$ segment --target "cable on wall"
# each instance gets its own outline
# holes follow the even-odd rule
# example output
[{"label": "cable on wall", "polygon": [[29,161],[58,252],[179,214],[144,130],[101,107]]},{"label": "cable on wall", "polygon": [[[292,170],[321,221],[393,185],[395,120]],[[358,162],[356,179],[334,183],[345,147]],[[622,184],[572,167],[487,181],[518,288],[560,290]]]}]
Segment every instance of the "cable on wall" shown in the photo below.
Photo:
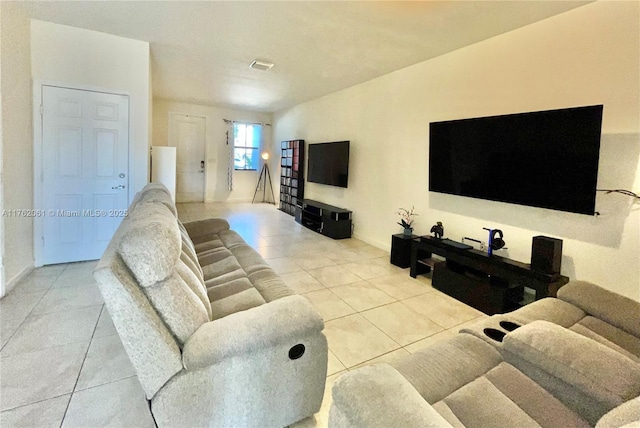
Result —
[{"label": "cable on wall", "polygon": [[637,194],[631,191],[623,189],[596,189],[596,191],[603,192],[607,194],[614,193],[619,193],[633,198],[636,200],[640,200],[640,196]]}]

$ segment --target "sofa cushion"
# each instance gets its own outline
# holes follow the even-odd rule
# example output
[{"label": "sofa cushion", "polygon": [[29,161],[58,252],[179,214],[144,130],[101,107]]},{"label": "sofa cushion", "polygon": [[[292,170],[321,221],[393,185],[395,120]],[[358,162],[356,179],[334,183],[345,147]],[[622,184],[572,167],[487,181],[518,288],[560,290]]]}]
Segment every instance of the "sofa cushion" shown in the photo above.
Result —
[{"label": "sofa cushion", "polygon": [[564,327],[570,327],[586,316],[584,311],[571,304],[556,298],[548,297],[533,302],[505,315],[508,320],[517,322],[521,324],[525,324],[537,320],[545,320]]},{"label": "sofa cushion", "polygon": [[640,303],[628,298],[604,289],[594,284],[583,281],[573,281],[558,290],[558,298],[574,305],[585,311],[586,313],[602,320],[630,334],[640,338]]},{"label": "sofa cushion", "polygon": [[416,353],[390,363],[399,372],[410,382],[429,404],[433,404],[443,399],[466,384],[483,375],[502,361],[500,354],[490,345],[481,340],[470,335],[459,334],[446,341],[439,342]]},{"label": "sofa cushion", "polygon": [[580,427],[590,427],[589,423],[564,405],[552,395],[512,366],[506,363],[501,363],[484,375],[463,386],[434,406],[451,425],[461,425],[468,428],[474,428],[504,426],[505,421],[509,421],[509,426],[526,427],[559,427],[563,426]]},{"label": "sofa cushion", "polygon": [[251,273],[248,278],[256,289],[257,289],[266,301],[269,302],[288,296],[295,294],[271,268],[268,268]]},{"label": "sofa cushion", "polygon": [[[570,329],[602,343],[606,340],[608,346],[626,355],[640,363],[640,338],[632,335],[600,319],[590,316],[586,316]],[[640,311],[637,316],[640,317]],[[610,346],[614,344],[617,346]]]},{"label": "sofa cushion", "polygon": [[596,428],[640,428],[640,396],[615,408],[603,416],[596,425]]},{"label": "sofa cushion", "polygon": [[265,301],[260,294],[255,288],[250,288],[243,291],[233,294],[221,299],[211,302],[214,319],[222,318],[234,313],[257,307],[265,303]]},{"label": "sofa cushion", "polygon": [[200,257],[199,261],[202,268],[204,280],[215,279],[241,268],[241,267],[237,260],[229,250],[225,249],[221,249],[213,253],[208,253],[206,256]]},{"label": "sofa cushion", "polygon": [[211,320],[211,309],[202,280],[190,267],[181,261],[183,241],[177,221],[169,209],[161,204],[139,203],[135,208],[130,219],[129,228],[123,233],[118,248],[118,253],[136,279],[154,308],[163,320],[181,346],[202,323]]},{"label": "sofa cushion", "polygon": [[159,204],[141,204],[136,206],[134,211],[131,215],[131,223],[128,230],[124,233],[119,244],[118,252],[142,287],[148,287],[169,277],[173,271],[176,262],[180,256],[181,252],[182,239],[175,219],[167,207]]},{"label": "sofa cushion", "polygon": [[534,321],[506,335],[503,341],[506,359],[540,384],[545,373],[549,376],[571,386],[576,392],[575,396],[582,396],[589,401],[594,413],[584,416],[594,424],[594,419],[614,407],[640,394],[640,365],[623,355],[607,347],[588,338],[546,321]]},{"label": "sofa cushion", "polygon": [[259,270],[266,269],[271,269],[264,259],[252,248],[246,244],[244,245],[237,245],[230,249],[232,253],[240,265],[247,274],[250,274]]},{"label": "sofa cushion", "polygon": [[169,209],[173,215],[177,218],[177,211],[174,203],[169,192],[165,186],[159,183],[151,183],[146,186],[140,197],[139,202],[146,203],[158,203],[163,205]]}]

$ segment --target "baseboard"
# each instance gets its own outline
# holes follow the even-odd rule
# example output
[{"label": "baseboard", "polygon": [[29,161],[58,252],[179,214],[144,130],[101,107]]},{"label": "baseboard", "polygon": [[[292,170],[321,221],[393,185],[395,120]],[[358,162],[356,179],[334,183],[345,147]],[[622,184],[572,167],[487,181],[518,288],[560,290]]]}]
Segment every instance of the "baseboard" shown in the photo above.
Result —
[{"label": "baseboard", "polygon": [[12,278],[5,283],[5,293],[2,297],[10,292],[16,285],[33,271],[36,268],[32,265],[26,267],[20,272]]},{"label": "baseboard", "polygon": [[384,243],[374,240],[368,238],[361,235],[357,233],[353,233],[352,237],[360,240],[368,244],[385,251],[390,252],[391,247],[391,243],[389,242]]}]

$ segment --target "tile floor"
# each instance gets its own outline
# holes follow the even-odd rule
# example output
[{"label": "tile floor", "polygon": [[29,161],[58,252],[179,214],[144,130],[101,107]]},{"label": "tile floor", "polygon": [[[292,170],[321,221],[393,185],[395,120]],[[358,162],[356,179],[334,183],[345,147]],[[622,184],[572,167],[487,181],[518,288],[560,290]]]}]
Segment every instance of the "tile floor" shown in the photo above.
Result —
[{"label": "tile floor", "polygon": [[[295,425],[301,427],[326,426],[332,385],[341,374],[360,365],[397,358],[409,354],[457,332],[463,324],[473,321],[484,314],[433,289],[428,276],[411,279],[407,270],[390,265],[388,253],[356,239],[335,241],[310,231],[295,223],[293,218],[266,204],[218,204],[180,204],[178,209],[181,220],[188,221],[211,217],[223,217],[260,253],[293,290],[307,297],[324,317],[329,347],[329,360],[325,399],[319,413]],[[96,261],[42,267],[35,270],[0,301],[0,426],[5,427],[145,427],[154,425],[142,390],[108,314],[92,274]]]}]

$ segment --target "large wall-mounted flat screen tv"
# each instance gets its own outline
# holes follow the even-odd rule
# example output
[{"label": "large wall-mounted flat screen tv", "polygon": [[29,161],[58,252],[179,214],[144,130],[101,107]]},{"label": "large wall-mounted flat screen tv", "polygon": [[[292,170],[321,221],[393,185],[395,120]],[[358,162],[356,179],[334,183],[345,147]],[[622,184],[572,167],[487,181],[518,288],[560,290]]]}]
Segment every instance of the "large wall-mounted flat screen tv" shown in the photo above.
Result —
[{"label": "large wall-mounted flat screen tv", "polygon": [[603,105],[581,107],[430,123],[429,170],[429,187],[430,191],[590,215],[594,215]]},{"label": "large wall-mounted flat screen tv", "polygon": [[348,187],[349,157],[350,141],[335,142],[311,144],[308,145],[308,160],[307,181],[322,184],[330,185],[344,188]]}]

